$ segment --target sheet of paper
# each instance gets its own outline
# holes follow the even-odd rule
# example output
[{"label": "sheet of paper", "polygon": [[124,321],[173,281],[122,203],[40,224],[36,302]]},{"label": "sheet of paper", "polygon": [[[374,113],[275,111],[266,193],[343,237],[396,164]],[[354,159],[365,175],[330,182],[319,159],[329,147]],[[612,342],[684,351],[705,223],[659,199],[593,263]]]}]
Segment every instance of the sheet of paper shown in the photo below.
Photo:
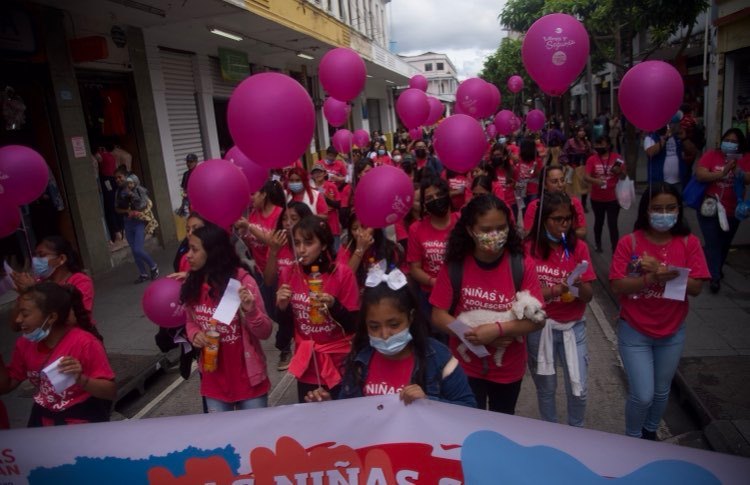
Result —
[{"label": "sheet of paper", "polygon": [[686,296],[687,283],[690,270],[690,268],[688,268],[669,266],[668,269],[671,270],[678,271],[679,275],[675,278],[667,282],[666,281],[664,292],[662,297],[666,299],[678,300],[679,301],[684,301]]},{"label": "sheet of paper", "polygon": [[467,341],[464,336],[467,331],[472,330],[472,327],[459,320],[455,320],[448,325],[449,329],[453,331],[456,335],[466,346],[473,353],[479,358],[486,357],[490,355],[485,346],[477,346]]},{"label": "sheet of paper", "polygon": [[61,356],[42,370],[42,372],[48,379],[54,388],[55,392],[61,396],[65,390],[75,384],[76,379],[75,375],[62,373],[58,368],[58,366],[63,357]]},{"label": "sheet of paper", "polygon": [[569,289],[569,291],[576,299],[579,295],[579,288],[573,285],[576,279],[580,277],[588,268],[589,262],[584,260],[576,266],[566,280],[566,283]]},{"label": "sheet of paper", "polygon": [[0,281],[0,296],[13,289],[14,289],[14,285],[10,275],[13,271],[11,267],[8,264],[6,260],[4,263],[4,270],[6,274]]},{"label": "sheet of paper", "polygon": [[241,284],[237,279],[230,278],[226,289],[213,316],[214,319],[224,324],[230,324],[234,317],[240,306],[240,302],[239,291]]}]

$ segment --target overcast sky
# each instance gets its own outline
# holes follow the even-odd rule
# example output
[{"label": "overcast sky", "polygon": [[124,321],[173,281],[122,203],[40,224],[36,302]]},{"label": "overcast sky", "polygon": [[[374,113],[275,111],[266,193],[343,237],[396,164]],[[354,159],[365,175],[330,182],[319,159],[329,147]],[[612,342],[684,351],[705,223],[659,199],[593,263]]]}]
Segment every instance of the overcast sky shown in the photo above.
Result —
[{"label": "overcast sky", "polygon": [[404,55],[414,55],[429,51],[447,54],[457,69],[459,80],[475,76],[482,68],[484,60],[488,55],[495,51],[502,37],[506,35],[499,23],[497,18],[504,4],[504,0],[392,0],[389,4],[391,15],[391,41],[395,41],[395,52]]}]

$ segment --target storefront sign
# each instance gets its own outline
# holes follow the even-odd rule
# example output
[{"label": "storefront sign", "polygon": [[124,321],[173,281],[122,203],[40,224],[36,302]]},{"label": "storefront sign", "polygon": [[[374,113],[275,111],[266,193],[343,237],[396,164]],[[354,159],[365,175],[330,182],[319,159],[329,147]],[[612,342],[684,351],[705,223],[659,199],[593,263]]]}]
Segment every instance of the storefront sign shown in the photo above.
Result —
[{"label": "storefront sign", "polygon": [[250,65],[248,60],[247,53],[230,49],[219,47],[218,49],[220,61],[221,73],[223,79],[227,81],[241,81],[250,75]]}]

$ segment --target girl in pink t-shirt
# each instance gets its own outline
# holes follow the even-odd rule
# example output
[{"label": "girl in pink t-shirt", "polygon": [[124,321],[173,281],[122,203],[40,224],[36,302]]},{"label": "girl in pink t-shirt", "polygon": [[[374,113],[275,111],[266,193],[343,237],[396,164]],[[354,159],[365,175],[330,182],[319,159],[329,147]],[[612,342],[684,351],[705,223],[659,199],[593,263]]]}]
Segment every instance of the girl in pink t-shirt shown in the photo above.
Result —
[{"label": "girl in pink t-shirt", "polygon": [[[544,194],[540,215],[533,223],[526,241],[527,253],[533,258],[546,303],[545,309],[548,318],[545,327],[541,330],[530,333],[527,338],[529,368],[536,387],[540,416],[546,421],[557,422],[556,397],[557,377],[555,373],[556,363],[563,367],[567,402],[568,425],[582,427],[586,408],[588,355],[584,312],[593,295],[591,281],[595,280],[588,248],[585,242],[578,239],[574,228],[575,210],[570,198],[563,192],[550,192]],[[572,288],[568,286],[568,278],[580,264],[587,264],[586,270],[577,278]],[[556,362],[556,356],[562,356],[562,362]]]},{"label": "girl in pink t-shirt", "polygon": [[[460,342],[448,327],[461,313],[476,310],[495,312],[507,312],[516,300],[517,293],[513,275],[511,259],[520,258],[523,273],[518,289],[527,291],[537,307],[541,308],[543,300],[533,259],[525,255],[521,237],[513,227],[508,206],[494,195],[483,195],[472,199],[462,211],[461,217],[451,232],[446,255],[446,263],[440,271],[429,301],[433,307],[432,320],[434,325],[451,336],[449,342],[450,347],[468,376],[480,409],[513,414],[525,370],[527,355],[524,336],[544,326],[543,318],[537,322],[529,320],[488,321],[465,333],[464,337],[472,344],[489,346],[490,356],[480,358],[470,352],[461,356],[457,349]],[[451,275],[451,265],[460,271],[460,293],[455,300]],[[495,357],[498,346],[505,349],[499,366]]]},{"label": "girl in pink t-shirt", "polygon": [[[115,396],[116,390],[113,373],[98,334],[89,319],[89,313],[84,309],[80,292],[70,285],[62,286],[52,282],[43,282],[25,289],[19,298],[19,311],[15,321],[23,335],[16,341],[10,364],[6,366],[0,357],[0,394],[10,392],[27,378],[36,389],[28,427],[35,427],[109,421],[110,402]],[[61,373],[72,375],[76,381],[64,390],[57,391],[43,370],[54,364]],[[72,311],[75,315],[76,324],[70,324],[68,316]]]},{"label": "girl in pink t-shirt", "polygon": [[618,221],[620,207],[615,194],[615,188],[618,180],[624,179],[627,173],[625,165],[620,155],[611,151],[611,144],[608,136],[599,136],[594,141],[594,149],[596,153],[586,160],[584,179],[591,184],[590,195],[591,203],[595,218],[594,228],[595,246],[596,252],[602,252],[602,231],[606,215],[609,232],[610,240],[613,252],[619,238]]},{"label": "girl in pink t-shirt", "polygon": [[[317,216],[309,216],[293,226],[292,237],[298,261],[280,274],[276,301],[278,321],[290,322],[294,329],[295,350],[288,371],[297,378],[298,396],[299,402],[304,402],[305,394],[322,386],[336,396],[341,379],[340,369],[351,348],[351,334],[354,330],[355,316],[358,309],[359,293],[354,275],[348,265],[335,263],[333,248],[333,236],[326,222]],[[312,283],[313,279],[321,280],[320,288],[313,292]]]},{"label": "girl in pink t-shirt", "polygon": [[286,201],[284,192],[280,182],[273,180],[267,180],[261,188],[252,195],[252,209],[247,220],[243,219],[234,224],[241,238],[250,251],[252,257],[261,273],[265,270],[268,240],[273,229],[276,225]]},{"label": "girl in pink t-shirt", "polygon": [[538,197],[538,174],[542,167],[542,160],[537,154],[535,143],[532,139],[525,138],[521,143],[520,148],[519,160],[515,165],[517,179],[516,177],[515,195],[522,198],[526,206],[530,202]]},{"label": "girl in pink t-shirt", "polygon": [[325,197],[311,187],[308,173],[302,167],[294,167],[289,172],[287,178],[287,187],[288,191],[287,198],[287,202],[295,201],[304,203],[309,206],[312,212],[327,221],[328,216],[328,207],[325,201]]},{"label": "girl in pink t-shirt", "polygon": [[[633,233],[624,236],[618,243],[611,265],[609,278],[613,292],[619,296],[620,310],[618,325],[618,346],[624,368],[628,376],[629,392],[626,404],[626,435],[654,440],[657,428],[667,405],[671,382],[679,363],[685,339],[685,321],[688,311],[687,296],[697,296],[701,291],[703,280],[710,277],[699,239],[691,234],[683,219],[683,208],[680,194],[672,185],[661,182],[651,186],[642,196]],[[680,275],[679,268],[686,268],[687,288],[682,298],[665,296],[666,285]]]},{"label": "girl in pink t-shirt", "polygon": [[[268,338],[272,331],[272,322],[266,314],[261,294],[253,277],[240,267],[240,261],[225,230],[211,224],[195,230],[189,238],[189,250],[187,254],[190,270],[181,290],[181,300],[187,309],[186,331],[188,339],[195,348],[202,349],[210,344],[207,333],[214,331],[219,333],[218,357],[214,371],[206,368],[204,352],[199,360],[203,370],[200,388],[201,395],[205,398],[208,413],[265,407],[270,386],[266,371],[265,357],[260,341]],[[217,322],[213,317],[231,279],[239,280],[240,286],[238,290],[241,306],[229,322]]]}]

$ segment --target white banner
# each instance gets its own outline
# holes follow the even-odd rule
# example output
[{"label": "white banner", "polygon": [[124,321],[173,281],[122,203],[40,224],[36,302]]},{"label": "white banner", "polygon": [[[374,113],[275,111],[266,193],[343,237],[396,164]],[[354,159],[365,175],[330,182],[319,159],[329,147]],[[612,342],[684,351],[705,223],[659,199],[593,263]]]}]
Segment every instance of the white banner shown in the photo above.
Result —
[{"label": "white banner", "polygon": [[101,483],[191,485],[199,484],[236,485],[272,484],[277,485],[475,484],[588,484],[616,478],[618,484],[746,484],[750,475],[750,460],[732,456],[473,409],[424,400],[405,407],[395,395],[214,414],[0,432],[0,484],[70,484]]}]

